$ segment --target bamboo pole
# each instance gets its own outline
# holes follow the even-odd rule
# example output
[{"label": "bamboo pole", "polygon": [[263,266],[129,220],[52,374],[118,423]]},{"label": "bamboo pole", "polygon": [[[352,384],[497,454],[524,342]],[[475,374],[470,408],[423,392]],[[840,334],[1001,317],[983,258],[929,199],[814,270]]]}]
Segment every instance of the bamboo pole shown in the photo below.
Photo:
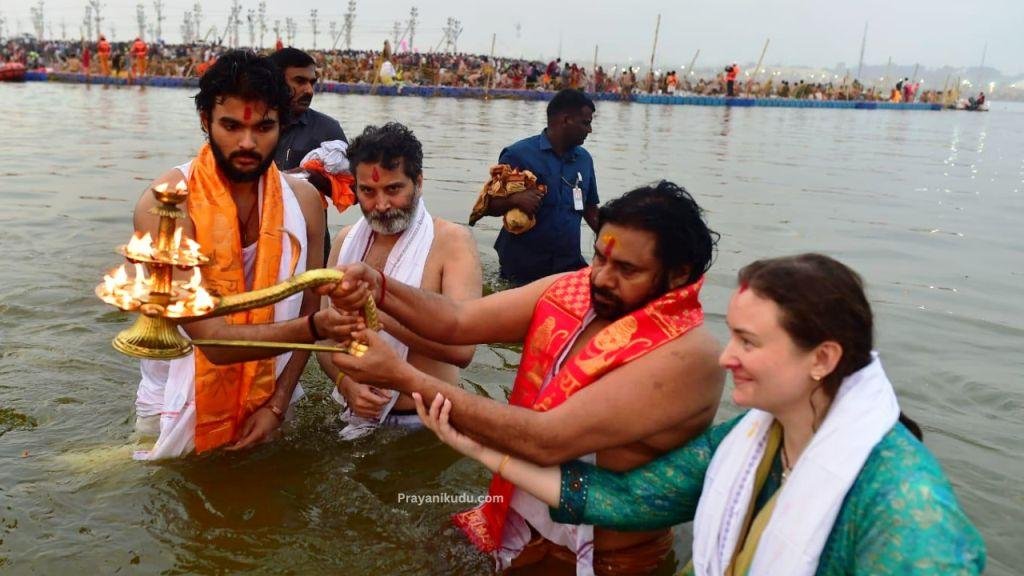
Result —
[{"label": "bamboo pole", "polygon": [[868,23],[866,20],[865,24],[861,48],[857,74],[856,78],[859,82],[861,79],[861,75],[863,66],[864,56],[866,45],[866,39],[868,27]]},{"label": "bamboo pole", "polygon": [[700,54],[701,50],[699,48],[695,53],[687,69],[685,79],[689,82],[689,76],[692,75],[694,66],[696,61]]},{"label": "bamboo pole", "polygon": [[750,92],[751,81],[756,80],[760,70],[762,63],[770,42],[770,38],[767,38],[764,46],[756,66],[755,65],[754,74],[750,80],[747,84],[746,94],[749,96]]},{"label": "bamboo pole", "polygon": [[654,72],[654,63],[660,28],[661,13],[659,13],[657,17],[651,56],[650,61],[649,82],[648,86],[650,94],[654,92],[654,83],[655,79]]},{"label": "bamboo pole", "polygon": [[598,50],[598,46],[599,45],[595,44],[593,60],[593,64],[589,78],[590,82],[592,85],[592,91],[595,92],[597,91],[597,79],[596,75],[597,67]]}]

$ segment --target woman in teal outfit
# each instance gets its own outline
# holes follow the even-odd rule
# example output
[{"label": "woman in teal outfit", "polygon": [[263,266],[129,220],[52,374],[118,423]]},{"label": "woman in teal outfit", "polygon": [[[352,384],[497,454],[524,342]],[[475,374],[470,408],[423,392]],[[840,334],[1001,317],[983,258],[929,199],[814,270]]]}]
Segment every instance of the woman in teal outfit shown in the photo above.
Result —
[{"label": "woman in teal outfit", "polygon": [[873,318],[859,276],[843,264],[823,255],[808,254],[758,261],[739,271],[739,287],[730,302],[727,319],[732,336],[719,361],[734,376],[733,400],[750,411],[710,429],[686,445],[642,467],[619,474],[577,461],[545,468],[498,453],[455,431],[448,423],[451,401],[436,396],[428,410],[417,397],[421,419],[444,441],[552,506],[551,517],[558,522],[591,524],[622,530],[649,530],[694,520],[693,560],[683,573],[701,576],[981,574],[985,565],[985,546],[978,532],[957,504],[953,491],[932,454],[920,441],[920,429],[900,413],[895,394],[873,349]]}]

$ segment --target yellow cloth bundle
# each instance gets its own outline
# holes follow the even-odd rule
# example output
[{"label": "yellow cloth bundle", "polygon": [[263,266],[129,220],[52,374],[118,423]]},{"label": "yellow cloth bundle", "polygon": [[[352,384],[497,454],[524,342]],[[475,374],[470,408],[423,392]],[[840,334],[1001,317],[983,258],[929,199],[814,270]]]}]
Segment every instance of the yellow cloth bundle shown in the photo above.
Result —
[{"label": "yellow cloth bundle", "polygon": [[[498,164],[490,168],[490,178],[483,186],[473,207],[468,224],[472,226],[485,215],[491,197],[505,197],[532,188],[536,188],[546,194],[546,186],[537,184],[537,177],[528,170],[517,170],[506,164]],[[533,228],[537,224],[534,215],[529,215],[517,208],[513,208],[504,214],[504,228],[513,234],[521,234]]]}]

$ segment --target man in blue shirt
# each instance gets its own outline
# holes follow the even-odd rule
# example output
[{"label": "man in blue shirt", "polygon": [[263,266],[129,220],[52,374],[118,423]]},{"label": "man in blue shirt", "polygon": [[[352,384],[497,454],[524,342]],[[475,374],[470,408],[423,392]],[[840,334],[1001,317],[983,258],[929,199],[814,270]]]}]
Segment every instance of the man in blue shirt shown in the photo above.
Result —
[{"label": "man in blue shirt", "polygon": [[547,128],[539,134],[522,140],[504,149],[499,156],[499,162],[520,169],[530,170],[547,189],[546,195],[534,188],[502,198],[490,198],[486,215],[503,216],[509,209],[516,208],[536,217],[536,226],[524,233],[515,235],[502,228],[495,244],[499,259],[501,277],[517,287],[552,274],[576,270],[587,266],[581,252],[581,219],[585,219],[592,230],[596,230],[599,199],[592,157],[582,146],[590,131],[596,106],[582,91],[567,89],[559,92],[549,103],[547,109]]}]

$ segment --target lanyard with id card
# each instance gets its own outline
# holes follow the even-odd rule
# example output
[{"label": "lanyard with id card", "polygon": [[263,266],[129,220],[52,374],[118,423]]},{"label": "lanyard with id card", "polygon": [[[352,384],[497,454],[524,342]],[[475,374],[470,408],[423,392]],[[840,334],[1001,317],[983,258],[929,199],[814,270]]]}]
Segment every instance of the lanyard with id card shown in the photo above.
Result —
[{"label": "lanyard with id card", "polygon": [[[573,201],[574,210],[579,211],[584,211],[583,192],[580,186],[583,180],[580,172],[577,172],[577,178],[575,183],[572,187]],[[562,179],[568,186],[569,182],[562,176]]]}]

